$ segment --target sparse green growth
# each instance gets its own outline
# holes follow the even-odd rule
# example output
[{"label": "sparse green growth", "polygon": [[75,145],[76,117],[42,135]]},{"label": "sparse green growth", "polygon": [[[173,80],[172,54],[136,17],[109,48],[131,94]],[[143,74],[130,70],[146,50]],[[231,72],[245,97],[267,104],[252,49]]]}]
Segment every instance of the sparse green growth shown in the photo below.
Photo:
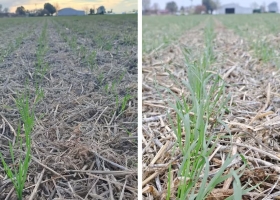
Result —
[{"label": "sparse green growth", "polygon": [[171,16],[159,16],[149,17],[143,16],[143,36],[142,45],[143,53],[148,53],[154,50],[158,50],[166,47],[177,40],[185,31],[194,27],[206,21],[208,19],[203,16],[175,16],[177,17]]},{"label": "sparse green growth", "polygon": [[[27,91],[25,94],[20,95],[16,101],[16,104],[18,109],[24,126],[25,140],[25,149],[23,146],[23,140],[21,136],[20,137],[21,131],[21,123],[19,123],[17,134],[17,142],[15,147],[9,142],[10,150],[10,154],[12,159],[13,167],[9,167],[9,166],[5,161],[3,155],[0,153],[2,163],[4,167],[5,172],[12,182],[15,188],[18,199],[22,200],[22,194],[27,175],[27,173],[31,157],[31,135],[32,129],[34,125],[34,109],[30,108],[29,100],[30,101]],[[15,153],[14,148],[18,146],[21,152],[25,150],[25,155],[20,154],[19,160],[15,160]]]},{"label": "sparse green growth", "polygon": [[129,94],[126,94],[124,98],[123,99],[121,108],[121,112],[123,112],[125,109],[129,100],[132,98]]}]

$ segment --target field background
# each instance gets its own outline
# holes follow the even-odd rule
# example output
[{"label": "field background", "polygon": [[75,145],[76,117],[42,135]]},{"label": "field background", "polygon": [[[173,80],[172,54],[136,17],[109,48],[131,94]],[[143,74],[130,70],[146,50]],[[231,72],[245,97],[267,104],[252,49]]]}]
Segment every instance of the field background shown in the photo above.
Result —
[{"label": "field background", "polygon": [[[243,191],[242,199],[272,199],[280,196],[279,179],[280,144],[279,123],[279,99],[280,95],[279,86],[279,54],[279,25],[280,16],[276,14],[258,14],[254,15],[229,15],[211,16],[207,15],[191,16],[143,16],[143,100],[143,138],[142,142],[143,176],[143,199],[194,199],[200,195],[206,199],[225,199],[231,196],[241,200],[241,191]],[[201,90],[206,93],[214,87],[212,92],[214,100],[219,90],[224,95],[224,99],[219,98],[209,114],[209,110],[203,110],[204,117],[197,118],[195,110],[202,102],[193,100],[192,96]],[[189,158],[191,145],[200,140],[199,137],[210,143],[202,145],[195,156]],[[245,160],[235,159],[224,167],[227,157],[238,153],[242,155]],[[199,168],[198,162],[202,154],[209,165]],[[216,82],[210,77],[217,76],[223,85],[223,90],[220,90],[221,85],[215,86]],[[195,130],[199,120],[206,125],[205,130]],[[196,132],[202,133],[194,143],[189,142]],[[227,102],[223,107],[219,102]],[[200,74],[210,78],[206,80]],[[212,106],[211,100],[207,106]],[[218,184],[213,184],[214,178]],[[193,80],[197,81],[194,85]]]},{"label": "field background", "polygon": [[[18,164],[22,153],[20,146],[16,139],[18,125],[23,120],[16,105],[16,101],[21,95],[26,94],[30,107],[35,112],[35,124],[31,133],[31,161],[23,194],[23,199],[55,199],[137,199],[137,15],[115,15],[113,16],[57,17],[0,19],[0,112],[1,152],[7,164],[11,167]],[[15,194],[11,180],[7,178],[1,162],[0,167],[0,199],[16,199]],[[20,137],[25,151],[24,125],[21,125]],[[9,142],[15,153],[13,161],[9,152]],[[37,91],[41,91],[41,100],[37,103],[38,95]]]}]

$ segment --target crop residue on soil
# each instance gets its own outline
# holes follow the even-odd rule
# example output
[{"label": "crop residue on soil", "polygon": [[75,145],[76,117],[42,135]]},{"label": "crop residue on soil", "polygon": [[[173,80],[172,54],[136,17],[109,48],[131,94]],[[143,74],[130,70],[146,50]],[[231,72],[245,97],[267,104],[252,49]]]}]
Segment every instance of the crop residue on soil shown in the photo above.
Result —
[{"label": "crop residue on soil", "polygon": [[[93,17],[75,18],[36,18],[37,27],[31,30],[25,30],[30,26],[21,26],[22,31],[30,31],[23,38],[20,44],[0,61],[0,133],[0,149],[8,164],[12,164],[9,152],[9,143],[15,141],[15,132],[21,117],[14,102],[18,95],[23,92],[27,83],[30,96],[30,104],[34,105],[36,85],[36,80],[41,80],[39,86],[44,92],[44,97],[35,107],[35,125],[31,134],[32,142],[32,156],[24,191],[24,199],[28,199],[32,195],[33,199],[53,199],[57,198],[76,199],[137,199],[137,193],[137,43],[130,41],[127,37],[137,38],[137,16],[117,17],[112,20],[109,16],[100,16],[98,20]],[[6,176],[0,163],[0,200],[10,196],[11,200],[16,198],[11,181]],[[42,30],[46,23],[46,36],[42,61],[38,62],[38,52]],[[36,72],[39,63],[43,66],[47,66],[45,71]],[[20,152],[18,146],[14,145],[16,160]],[[8,35],[4,35],[0,40],[13,40]],[[102,42],[101,31],[107,39]],[[95,25],[104,22],[102,27]],[[72,22],[77,19],[79,23]],[[101,27],[97,30],[92,28]],[[28,23],[28,18],[24,22]],[[95,56],[91,56],[93,51]]]},{"label": "crop residue on soil", "polygon": [[[230,128],[233,140],[220,139],[210,160],[210,174],[215,174],[223,162],[223,158],[231,154],[238,153],[243,155],[249,163],[240,178],[242,186],[250,187],[260,185],[243,196],[244,199],[271,199],[279,197],[279,176],[280,172],[279,163],[280,142],[279,129],[279,71],[273,62],[265,63],[255,55],[249,42],[231,30],[215,19],[214,28],[215,37],[213,41],[213,46],[215,57],[215,61],[210,68],[214,72],[220,75],[226,81],[226,93],[230,94],[231,98],[228,105],[229,111],[222,119]],[[178,83],[186,79],[186,63],[182,49],[186,49],[198,56],[203,50],[203,27],[195,27],[184,34],[178,41],[166,48],[143,55],[143,139],[142,143],[143,173],[143,199],[166,199],[169,178],[171,181],[171,199],[176,199],[176,192],[180,183],[178,175],[180,165],[182,161],[182,153],[176,145],[176,136],[168,119],[167,112],[174,118],[175,113],[167,102],[175,100],[165,88],[169,89],[180,97],[187,97],[189,94],[188,90]],[[220,184],[208,195],[207,199],[224,199],[232,195],[234,191],[232,183],[233,179],[227,179],[224,183]],[[223,130],[216,130],[220,137],[227,136],[227,132]],[[237,169],[243,164],[240,159],[233,167]],[[174,76],[176,80],[170,78],[170,74]],[[275,40],[272,44],[276,44],[277,36]],[[208,134],[214,134],[214,130]],[[171,171],[168,169],[171,164]]]}]

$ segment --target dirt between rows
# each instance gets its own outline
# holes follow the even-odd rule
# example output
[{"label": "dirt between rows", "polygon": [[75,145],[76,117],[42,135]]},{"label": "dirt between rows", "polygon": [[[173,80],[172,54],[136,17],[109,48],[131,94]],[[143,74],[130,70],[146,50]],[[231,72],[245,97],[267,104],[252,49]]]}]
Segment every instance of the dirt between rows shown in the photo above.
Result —
[{"label": "dirt between rows", "polygon": [[[240,179],[242,185],[260,185],[247,194],[243,195],[243,199],[271,199],[279,197],[280,189],[278,185],[280,170],[279,166],[280,156],[279,113],[279,70],[270,63],[264,63],[256,57],[245,39],[240,37],[215,19],[214,31],[216,35],[213,44],[216,60],[210,69],[219,74],[226,81],[226,93],[230,94],[229,111],[223,119],[230,129],[233,135],[232,147],[228,149],[228,142],[222,139],[219,142],[219,148],[224,150],[218,150],[210,162],[212,173],[221,166],[222,157],[236,152],[244,155],[248,162],[248,165]],[[176,137],[172,131],[172,127],[166,116],[167,111],[173,113],[168,104],[172,99],[166,90],[158,88],[164,86],[181,96],[187,96],[187,90],[169,78],[169,72],[179,80],[186,80],[186,73],[182,52],[172,45],[169,48],[147,56],[143,66],[143,139],[142,144],[143,152],[143,199],[165,199],[167,191],[168,168],[171,163],[171,199],[175,199],[179,181],[177,175],[182,158],[181,153],[177,148],[173,149],[176,142]],[[186,46],[182,41],[179,46],[201,53],[203,46],[203,26],[201,30],[188,31],[184,36]],[[233,194],[232,179],[228,179],[224,183],[217,186],[206,199],[224,199]],[[215,131],[224,136],[228,135],[222,126]],[[242,164],[241,160],[233,167],[237,170]],[[159,62],[156,60],[164,60]]]},{"label": "dirt between rows", "polygon": [[[37,75],[42,79],[40,86],[44,92],[44,97],[35,107],[36,122],[32,135],[32,157],[24,192],[24,199],[55,199],[59,198],[70,199],[137,199],[137,98],[130,99],[123,114],[116,113],[116,104],[114,96],[105,92],[102,86],[97,80],[98,75],[84,68],[80,58],[59,35],[52,20],[47,19],[47,51],[43,61],[48,64],[48,71],[44,76]],[[34,102],[36,60],[37,40],[42,31],[42,27],[34,30],[32,36],[26,38],[21,46],[5,59],[0,67],[1,109],[1,123],[0,130],[2,135],[0,139],[1,143],[1,151],[9,164],[11,164],[9,153],[8,141],[15,141],[14,132],[20,119],[15,103],[16,93],[24,90],[25,79],[29,79],[30,101]],[[138,94],[134,83],[136,74],[131,74],[113,59],[98,63],[99,72],[103,72],[108,80],[114,73],[117,77],[121,72],[125,72],[124,79],[117,87],[118,93],[130,91],[133,95]],[[0,172],[0,199],[16,199],[11,182],[6,178],[2,166]],[[34,187],[38,184],[38,188]]]}]

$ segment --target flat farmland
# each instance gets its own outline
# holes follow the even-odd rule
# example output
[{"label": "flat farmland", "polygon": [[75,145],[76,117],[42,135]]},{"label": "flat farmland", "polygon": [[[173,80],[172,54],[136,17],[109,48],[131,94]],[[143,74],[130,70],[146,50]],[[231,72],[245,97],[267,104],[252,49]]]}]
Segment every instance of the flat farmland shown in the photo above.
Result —
[{"label": "flat farmland", "polygon": [[[143,126],[142,152],[143,166],[143,199],[272,199],[276,199],[280,197],[279,178],[280,145],[279,112],[280,107],[279,74],[280,63],[279,58],[279,25],[280,16],[276,14],[256,14],[258,15],[182,16],[143,16],[143,96],[142,100]],[[167,27],[176,27],[168,30]]]},{"label": "flat farmland", "polygon": [[[2,161],[0,165],[0,199],[20,199],[18,191],[22,179],[24,184],[21,199],[137,199],[137,65],[137,15],[115,15],[113,16],[56,17],[0,19],[0,120],[0,149]],[[27,179],[15,178],[17,174]],[[9,174],[8,168],[12,171],[13,175]],[[25,163],[29,163],[27,169]]]}]

